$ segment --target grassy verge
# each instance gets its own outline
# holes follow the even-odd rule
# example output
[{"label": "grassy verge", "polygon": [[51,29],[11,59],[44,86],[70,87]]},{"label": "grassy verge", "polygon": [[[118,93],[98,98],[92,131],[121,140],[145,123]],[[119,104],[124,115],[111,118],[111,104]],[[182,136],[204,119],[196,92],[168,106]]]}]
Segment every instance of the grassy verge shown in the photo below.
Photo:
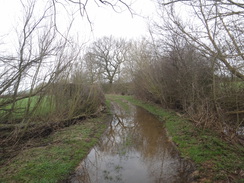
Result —
[{"label": "grassy verge", "polygon": [[176,115],[174,112],[165,110],[155,105],[143,102],[134,98],[130,96],[125,96],[110,95],[106,96],[111,100],[120,101],[126,100],[130,102],[135,105],[140,106],[147,110],[156,116],[162,121],[164,121],[167,130],[172,138],[173,142],[177,145],[182,157],[193,160],[197,167],[198,171],[198,182],[244,182],[243,176],[244,166],[244,148],[240,146],[230,144],[225,141],[217,134],[213,131],[209,130],[204,130],[200,128],[196,128],[192,123]]},{"label": "grassy verge", "polygon": [[29,145],[32,147],[28,147],[19,154],[8,162],[3,165],[0,170],[0,182],[57,182],[66,179],[84,157],[88,154],[90,149],[97,143],[100,137],[103,133],[107,126],[106,123],[109,119],[105,116],[98,118],[94,119],[90,119],[69,127],[63,129],[58,131],[47,137],[30,142]]},{"label": "grassy verge", "polygon": [[111,103],[111,101],[113,101],[126,111],[127,111],[129,110],[129,106],[127,101],[125,100],[121,100],[127,97],[126,96],[122,96],[124,97],[117,95],[106,95],[106,98],[109,103]]}]

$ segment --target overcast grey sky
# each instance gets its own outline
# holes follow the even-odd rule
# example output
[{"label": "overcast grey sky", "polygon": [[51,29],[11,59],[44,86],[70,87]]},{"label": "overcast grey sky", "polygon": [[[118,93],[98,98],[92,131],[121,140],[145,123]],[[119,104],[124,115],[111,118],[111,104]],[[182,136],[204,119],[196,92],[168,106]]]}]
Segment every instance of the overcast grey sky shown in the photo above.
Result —
[{"label": "overcast grey sky", "polygon": [[[130,12],[123,7],[125,11],[121,13],[117,13],[113,11],[111,7],[105,6],[98,7],[94,2],[95,1],[90,0],[91,3],[87,5],[87,11],[92,24],[91,23],[93,32],[89,23],[85,17],[81,18],[76,14],[76,20],[73,25],[72,33],[78,35],[79,35],[80,39],[87,41],[88,39],[91,40],[104,36],[108,36],[112,35],[116,37],[133,38],[140,38],[140,37],[148,34],[147,20],[151,20],[155,13],[155,3],[151,0],[124,0],[125,3],[132,4],[131,8],[138,14],[144,17],[144,18],[136,15],[132,16]],[[15,29],[18,25],[22,18],[21,11],[20,0],[1,0],[0,13],[0,21],[1,25],[0,34],[1,36],[15,33]],[[66,27],[65,21],[66,15],[59,12],[58,16],[59,16],[58,26],[62,29],[62,27]],[[24,2],[27,0],[21,0]]]}]

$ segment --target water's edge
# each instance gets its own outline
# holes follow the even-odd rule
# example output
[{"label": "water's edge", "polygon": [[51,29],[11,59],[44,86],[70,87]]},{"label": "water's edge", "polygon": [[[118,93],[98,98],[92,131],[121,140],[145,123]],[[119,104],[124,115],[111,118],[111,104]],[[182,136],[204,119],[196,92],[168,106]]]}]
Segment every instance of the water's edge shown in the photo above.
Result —
[{"label": "water's edge", "polygon": [[120,183],[124,182],[133,183],[167,182],[191,182],[192,178],[191,174],[195,169],[193,163],[187,160],[181,158],[174,143],[170,139],[163,123],[161,122],[154,116],[142,108],[130,105],[129,113],[115,103],[113,119],[98,145],[91,149],[91,150],[87,157],[80,164],[76,169],[75,173],[70,177],[68,182],[78,183],[81,182],[89,183],[116,182]]}]

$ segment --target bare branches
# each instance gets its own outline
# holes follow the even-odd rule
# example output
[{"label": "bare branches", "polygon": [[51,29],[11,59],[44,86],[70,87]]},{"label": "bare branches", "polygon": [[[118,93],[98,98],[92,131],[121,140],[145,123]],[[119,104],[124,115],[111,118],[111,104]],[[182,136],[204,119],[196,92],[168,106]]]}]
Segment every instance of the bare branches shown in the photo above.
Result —
[{"label": "bare branches", "polygon": [[237,1],[227,0],[230,4],[231,5],[235,5],[241,8],[244,8],[244,3],[241,3],[241,1]]},{"label": "bare branches", "polygon": [[[244,67],[243,33],[242,28],[243,30],[244,25],[242,20],[244,15],[243,7],[243,3],[240,1],[234,1],[230,0],[222,1],[214,1],[201,0],[197,1],[183,1],[183,4],[187,5],[188,11],[192,10],[192,17],[185,17],[185,19],[188,19],[188,22],[176,15],[175,10],[177,3],[182,3],[181,1],[166,1],[161,8],[168,13],[163,15],[168,18],[165,22],[164,27],[168,27],[167,31],[173,32],[183,37],[190,42],[194,43],[196,47],[204,53],[214,57],[225,65],[227,70],[232,74],[243,80],[244,80],[244,74],[240,68]],[[166,18],[161,15],[162,18],[166,19]],[[192,21],[192,24],[188,23]]]},{"label": "bare branches", "polygon": [[[105,80],[106,80],[111,84],[116,80],[114,79],[118,79],[118,75],[120,74],[120,68],[123,63],[126,59],[126,55],[128,50],[127,44],[123,39],[117,40],[112,37],[103,37],[97,41],[92,44],[84,58],[87,62],[89,60],[88,66],[98,71],[97,75],[101,74]],[[96,78],[100,78],[98,75]]]},{"label": "bare branches", "polygon": [[[21,101],[26,98],[27,106],[24,106],[22,110],[26,110],[23,115],[23,123],[28,118],[30,118],[33,111],[37,109],[37,107],[30,108],[32,97],[41,98],[44,91],[49,85],[57,80],[63,71],[64,72],[76,58],[79,53],[75,51],[74,47],[70,48],[72,43],[68,41],[69,28],[65,37],[61,36],[57,32],[56,28],[52,23],[52,19],[51,6],[48,6],[37,13],[36,10],[37,6],[36,1],[27,1],[30,3],[26,4],[22,3],[24,11],[22,26],[16,27],[18,40],[16,40],[20,45],[16,44],[16,52],[10,53],[13,55],[8,55],[8,53],[2,54],[0,57],[0,69],[1,73],[0,84],[0,96],[5,99],[0,101],[0,111],[4,110],[6,115],[4,120],[9,121],[18,113],[20,109],[17,106],[18,101]],[[69,53],[69,57],[65,55]],[[9,109],[6,111],[6,107]]]},{"label": "bare branches", "polygon": [[[54,18],[54,22],[56,25],[57,11],[57,6],[58,4],[63,6],[64,8],[67,6],[72,6],[76,8],[76,12],[79,12],[80,16],[83,17],[85,16],[90,25],[92,24],[89,14],[89,10],[87,9],[90,1],[92,3],[91,1],[85,0],[84,1],[78,0],[51,0],[51,1],[53,5]],[[107,0],[92,0],[98,5],[96,6],[104,5],[109,7],[112,8],[115,12],[119,13],[125,10],[124,9],[124,8],[130,12],[133,17],[133,11],[130,6],[130,4],[127,4],[125,1],[121,0],[105,1]],[[71,10],[67,10],[68,13],[73,13],[69,11]]]},{"label": "bare branches", "polygon": [[167,1],[162,1],[165,2],[161,4],[165,6],[169,5],[180,2],[189,2],[192,0],[171,0]]}]

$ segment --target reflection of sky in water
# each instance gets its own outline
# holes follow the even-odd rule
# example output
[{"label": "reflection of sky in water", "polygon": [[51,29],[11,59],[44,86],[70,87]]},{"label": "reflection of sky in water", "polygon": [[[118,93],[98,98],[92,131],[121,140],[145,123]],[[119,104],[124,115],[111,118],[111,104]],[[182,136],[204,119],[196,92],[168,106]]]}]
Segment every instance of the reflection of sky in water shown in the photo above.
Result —
[{"label": "reflection of sky in water", "polygon": [[131,106],[129,114],[117,106],[115,106],[115,113],[114,118],[101,141],[100,144],[93,148],[85,160],[80,165],[77,169],[76,174],[72,179],[71,182],[85,182],[100,183],[115,182],[134,183],[167,182],[178,182],[180,179],[183,183],[186,175],[184,167],[182,167],[181,161],[178,156],[178,154],[166,136],[166,133],[161,122],[160,122],[153,116],[144,110],[133,106]]}]

